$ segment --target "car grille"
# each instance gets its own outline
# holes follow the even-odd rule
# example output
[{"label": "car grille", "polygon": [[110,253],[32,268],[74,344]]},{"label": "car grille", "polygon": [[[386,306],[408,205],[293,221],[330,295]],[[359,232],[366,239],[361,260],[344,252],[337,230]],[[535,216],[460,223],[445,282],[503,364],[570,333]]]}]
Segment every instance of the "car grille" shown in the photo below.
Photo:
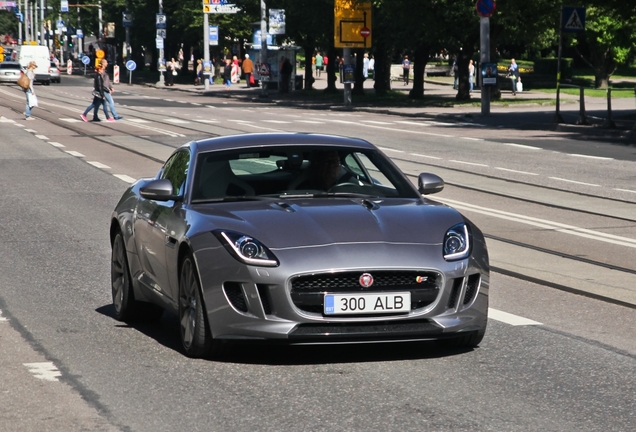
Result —
[{"label": "car grille", "polygon": [[[351,272],[327,273],[299,276],[291,279],[291,297],[295,306],[306,312],[322,314],[324,309],[323,302],[325,293],[355,293],[360,292],[371,293],[376,292],[409,291],[411,295],[411,311],[421,309],[431,304],[437,298],[443,279],[438,272],[408,271],[368,271],[373,277],[373,286],[366,288],[361,286],[359,280],[364,271],[349,271]],[[422,278],[421,282],[417,282],[418,276]]]}]

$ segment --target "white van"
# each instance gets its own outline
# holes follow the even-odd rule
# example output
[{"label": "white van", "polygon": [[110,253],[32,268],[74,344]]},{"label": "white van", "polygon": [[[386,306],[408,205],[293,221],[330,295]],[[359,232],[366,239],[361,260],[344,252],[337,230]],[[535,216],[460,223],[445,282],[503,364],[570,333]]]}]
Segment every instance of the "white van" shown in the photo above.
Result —
[{"label": "white van", "polygon": [[48,47],[41,45],[23,45],[19,47],[18,60],[20,64],[25,69],[31,61],[35,61],[37,65],[35,71],[35,81],[43,83],[45,85],[49,85],[51,81],[50,74],[50,53]]}]

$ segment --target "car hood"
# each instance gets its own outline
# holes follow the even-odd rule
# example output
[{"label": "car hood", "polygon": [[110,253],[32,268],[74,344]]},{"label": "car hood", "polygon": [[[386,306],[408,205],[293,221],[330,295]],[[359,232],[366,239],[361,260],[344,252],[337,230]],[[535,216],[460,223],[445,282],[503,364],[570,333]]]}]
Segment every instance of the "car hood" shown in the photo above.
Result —
[{"label": "car hood", "polygon": [[428,200],[406,199],[385,199],[371,200],[332,198],[323,199],[313,198],[309,199],[202,204],[192,207],[196,216],[189,218],[191,228],[198,233],[220,229],[232,230],[252,236],[272,249],[277,249],[341,243],[358,243],[387,242],[417,244],[441,244],[445,233],[453,225],[464,221],[462,215],[450,207]]}]

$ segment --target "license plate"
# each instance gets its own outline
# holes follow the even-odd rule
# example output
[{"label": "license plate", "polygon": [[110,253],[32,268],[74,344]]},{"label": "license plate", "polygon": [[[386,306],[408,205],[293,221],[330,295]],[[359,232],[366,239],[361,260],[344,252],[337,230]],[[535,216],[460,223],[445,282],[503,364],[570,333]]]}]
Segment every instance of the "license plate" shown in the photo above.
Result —
[{"label": "license plate", "polygon": [[411,295],[409,291],[400,293],[385,293],[373,294],[369,293],[349,294],[325,294],[324,299],[324,315],[330,315],[374,314],[401,313],[409,312],[411,304],[410,299]]}]

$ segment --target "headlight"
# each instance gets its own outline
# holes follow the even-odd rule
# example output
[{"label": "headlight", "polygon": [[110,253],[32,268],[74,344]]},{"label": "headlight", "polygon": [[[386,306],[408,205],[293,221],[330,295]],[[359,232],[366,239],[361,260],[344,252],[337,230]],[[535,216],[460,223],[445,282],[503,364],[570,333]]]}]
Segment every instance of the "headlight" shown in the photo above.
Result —
[{"label": "headlight", "polygon": [[214,231],[215,236],[221,241],[232,254],[236,258],[240,261],[247,264],[272,267],[280,265],[278,261],[271,251],[270,251],[260,242],[252,237],[237,232],[229,231]]},{"label": "headlight", "polygon": [[444,255],[444,259],[451,261],[466,258],[470,253],[471,242],[470,241],[470,234],[467,225],[462,223],[452,227],[446,232],[443,245]]}]

